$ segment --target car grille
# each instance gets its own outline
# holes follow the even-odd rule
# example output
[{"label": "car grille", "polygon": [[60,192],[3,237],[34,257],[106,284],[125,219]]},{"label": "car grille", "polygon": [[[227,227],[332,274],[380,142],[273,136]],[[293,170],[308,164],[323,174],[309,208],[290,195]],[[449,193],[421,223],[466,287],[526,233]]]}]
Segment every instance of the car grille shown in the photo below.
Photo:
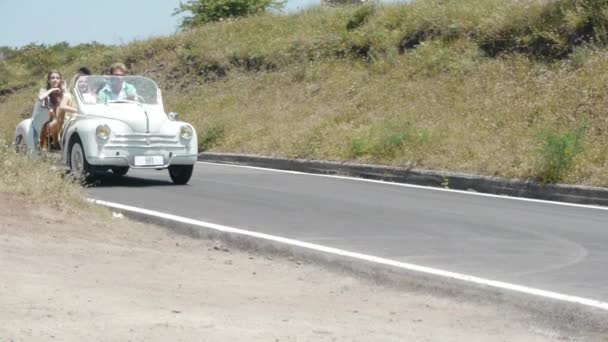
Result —
[{"label": "car grille", "polygon": [[184,148],[176,135],[166,134],[144,133],[131,133],[129,134],[116,134],[110,138],[110,140],[104,146],[104,148],[180,148]]}]

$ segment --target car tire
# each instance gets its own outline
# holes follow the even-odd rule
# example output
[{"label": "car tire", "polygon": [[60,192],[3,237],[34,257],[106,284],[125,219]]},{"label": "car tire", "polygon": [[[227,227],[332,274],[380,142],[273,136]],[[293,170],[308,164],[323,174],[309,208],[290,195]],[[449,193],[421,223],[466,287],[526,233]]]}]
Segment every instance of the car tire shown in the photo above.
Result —
[{"label": "car tire", "polygon": [[88,181],[92,175],[92,171],[91,167],[86,158],[85,152],[80,139],[76,138],[71,141],[68,153],[68,166],[72,175],[76,178],[80,178],[84,180],[84,181]]},{"label": "car tire", "polygon": [[174,184],[178,185],[182,185],[187,184],[191,177],[193,172],[194,165],[170,165],[169,168],[169,174]]},{"label": "car tire", "polygon": [[18,135],[15,139],[14,144],[15,152],[19,154],[21,153],[25,153],[27,151],[27,147],[24,142],[23,135]]},{"label": "car tire", "polygon": [[115,167],[111,168],[112,172],[114,176],[121,177],[127,174],[129,170],[129,169],[128,165],[127,167]]}]

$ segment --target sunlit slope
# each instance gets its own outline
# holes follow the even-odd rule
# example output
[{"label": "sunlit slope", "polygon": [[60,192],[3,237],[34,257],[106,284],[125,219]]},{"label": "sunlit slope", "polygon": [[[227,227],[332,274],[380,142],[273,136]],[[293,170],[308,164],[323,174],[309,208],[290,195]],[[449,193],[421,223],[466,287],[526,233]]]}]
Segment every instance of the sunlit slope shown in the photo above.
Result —
[{"label": "sunlit slope", "polygon": [[[42,76],[35,68],[58,67],[68,74],[84,64],[98,71],[113,61],[125,61],[135,72],[155,79],[164,91],[166,109],[178,112],[198,128],[201,149],[293,157],[366,162],[593,185],[608,186],[608,101],[607,0],[528,1],[484,0],[420,0],[413,3],[387,6],[317,9],[290,16],[263,16],[211,24],[191,31],[116,47],[92,45],[81,48],[66,48],[51,55],[56,59],[29,66],[22,50],[3,60],[1,66],[14,74],[1,87],[13,89],[27,85],[0,99],[0,133],[10,135],[21,113],[27,113]],[[50,53],[46,47],[39,54]]]}]

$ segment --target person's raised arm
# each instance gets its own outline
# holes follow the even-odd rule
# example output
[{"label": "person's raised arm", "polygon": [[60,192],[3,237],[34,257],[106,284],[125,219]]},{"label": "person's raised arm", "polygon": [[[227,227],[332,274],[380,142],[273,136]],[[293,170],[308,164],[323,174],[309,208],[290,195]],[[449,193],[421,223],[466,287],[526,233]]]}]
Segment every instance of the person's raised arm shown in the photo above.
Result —
[{"label": "person's raised arm", "polygon": [[71,94],[64,94],[64,96],[60,104],[60,109],[66,112],[72,113],[76,113],[78,112],[78,108],[74,107],[72,104],[72,98]]},{"label": "person's raised arm", "polygon": [[41,89],[38,95],[38,99],[41,101],[42,101],[47,97],[54,92],[60,91],[61,89],[57,87],[55,88],[51,88],[47,90],[43,89]]}]

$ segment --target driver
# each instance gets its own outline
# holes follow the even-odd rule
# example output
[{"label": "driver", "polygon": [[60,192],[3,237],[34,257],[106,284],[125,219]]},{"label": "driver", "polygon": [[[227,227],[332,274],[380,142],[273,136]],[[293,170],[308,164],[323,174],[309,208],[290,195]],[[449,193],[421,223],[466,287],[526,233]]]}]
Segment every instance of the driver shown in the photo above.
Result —
[{"label": "driver", "polygon": [[124,81],[123,76],[127,75],[127,67],[122,63],[114,63],[111,67],[111,75],[116,77],[111,78],[109,83],[104,86],[98,93],[97,99],[97,103],[107,103],[108,101],[123,100],[135,100],[138,95],[134,86]]}]

